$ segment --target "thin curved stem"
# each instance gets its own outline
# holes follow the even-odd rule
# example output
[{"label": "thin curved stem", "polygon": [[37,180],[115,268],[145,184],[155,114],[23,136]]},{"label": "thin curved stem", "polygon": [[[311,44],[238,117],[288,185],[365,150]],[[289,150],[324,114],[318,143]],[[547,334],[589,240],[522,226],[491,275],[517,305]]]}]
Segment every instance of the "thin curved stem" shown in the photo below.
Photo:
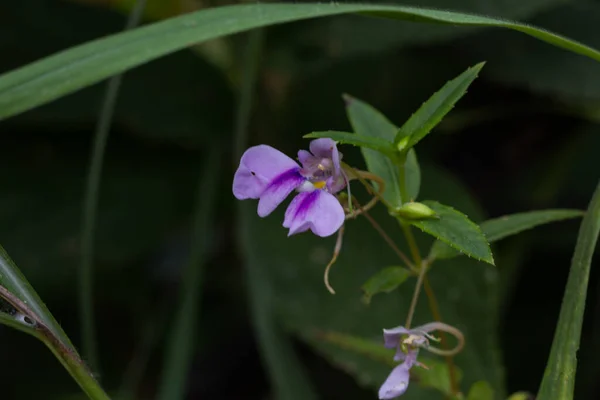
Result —
[{"label": "thin curved stem", "polygon": [[[429,279],[425,278],[424,283],[424,289],[427,296],[430,309],[435,320],[441,322],[442,320],[441,314],[439,308],[434,292],[429,282]],[[446,355],[445,360],[448,367],[450,384],[452,393],[458,393],[460,389],[458,385],[458,378],[452,355]],[[444,332],[440,333],[441,345],[444,346],[447,344],[447,338]],[[464,336],[463,339],[464,342]]]},{"label": "thin curved stem", "polygon": [[[99,195],[104,156],[119,90],[123,74],[113,76],[109,81],[103,102],[92,148],[92,156],[87,178],[82,218],[81,245],[81,262],[79,274],[79,292],[80,314],[83,348],[83,353],[93,369],[99,371],[93,302],[93,270],[94,248],[94,235],[96,224]],[[138,0],[130,14],[125,30],[129,30],[139,24],[147,0]]]},{"label": "thin curved stem", "polygon": [[325,285],[331,294],[335,294],[335,290],[332,287],[329,282],[329,273],[331,268],[336,261],[341,250],[343,238],[344,230],[344,225],[342,225],[338,232],[336,243],[334,250],[333,256],[331,260],[325,269],[324,276],[324,281]]},{"label": "thin curved stem", "polygon": [[417,281],[411,302],[406,321],[405,326],[406,329],[409,329],[413,318],[421,287],[427,270],[426,265],[419,264],[419,273]]}]

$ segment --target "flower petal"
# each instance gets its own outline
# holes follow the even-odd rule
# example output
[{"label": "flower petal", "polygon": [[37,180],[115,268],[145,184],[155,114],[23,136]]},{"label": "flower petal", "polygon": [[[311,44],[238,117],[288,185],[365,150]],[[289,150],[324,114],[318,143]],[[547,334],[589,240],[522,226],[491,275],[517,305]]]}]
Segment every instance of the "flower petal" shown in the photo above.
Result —
[{"label": "flower petal", "polygon": [[306,180],[299,172],[300,167],[296,166],[297,167],[284,172],[272,180],[260,196],[258,207],[258,214],[260,217],[264,217],[268,215],[295,189],[303,184]]},{"label": "flower petal", "polygon": [[299,168],[298,164],[292,159],[278,150],[266,145],[258,145],[250,148],[242,155],[239,166],[235,174],[233,184],[233,193],[236,198],[241,200],[250,198],[255,199],[259,198],[267,188],[269,184],[285,172]]},{"label": "flower petal", "polygon": [[340,174],[340,162],[341,158],[336,145],[335,141],[329,138],[320,138],[312,141],[309,146],[311,153],[320,158],[327,158],[332,160],[334,167],[334,171],[336,176]]},{"label": "flower petal", "polygon": [[410,375],[409,371],[411,366],[406,363],[402,363],[394,368],[386,380],[379,389],[379,399],[392,399],[405,393],[409,385]]},{"label": "flower petal", "polygon": [[339,230],[345,219],[345,215],[342,207],[338,200],[331,194],[323,190],[315,190],[311,192],[303,192],[298,194],[291,202],[286,212],[283,226],[289,229],[289,236],[295,234],[306,231],[309,229],[315,234],[322,237],[329,236]]},{"label": "flower petal", "polygon": [[309,151],[303,150],[299,150],[298,153],[298,159],[302,165],[306,168],[305,163],[309,163],[312,164],[316,158]]},{"label": "flower petal", "polygon": [[384,346],[391,349],[397,347],[399,344],[401,335],[410,333],[410,331],[402,326],[398,326],[398,327],[390,329],[383,329],[384,341]]}]

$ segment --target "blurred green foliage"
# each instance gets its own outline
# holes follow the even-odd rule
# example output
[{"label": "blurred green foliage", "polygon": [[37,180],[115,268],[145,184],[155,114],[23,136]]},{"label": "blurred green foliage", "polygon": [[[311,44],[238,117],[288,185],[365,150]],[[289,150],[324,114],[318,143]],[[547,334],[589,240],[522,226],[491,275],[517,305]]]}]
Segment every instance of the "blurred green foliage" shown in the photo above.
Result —
[{"label": "blurred green foliage", "polygon": [[[484,70],[460,103],[419,147],[422,181],[420,198],[438,200],[468,214],[476,223],[495,216],[541,208],[584,208],[600,175],[597,158],[599,146],[600,69],[595,62],[512,32],[440,26],[345,16],[271,27],[266,34],[251,122],[251,144],[267,143],[291,155],[308,144],[302,134],[327,130],[351,131],[340,95],[347,92],[373,105],[400,126],[435,90],[476,62],[487,60]],[[127,393],[124,398],[150,399],[154,396],[179,288],[179,277],[193,244],[189,240],[195,189],[202,162],[216,142],[232,144],[236,101],[245,64],[241,56],[246,39],[239,35],[153,61],[125,74],[103,172],[97,235],[96,283],[99,337],[104,375],[99,377],[111,393]],[[239,216],[229,189],[234,167],[229,156],[211,166],[223,176],[211,239],[193,364],[189,373],[188,398],[267,398],[271,389],[251,331],[243,269],[247,262],[260,269],[264,291],[284,335],[288,335],[320,398],[375,398],[375,389],[389,371],[389,365],[324,339],[327,332],[341,332],[374,342],[380,341],[381,329],[402,324],[412,292],[410,280],[393,293],[375,296],[369,305],[362,303],[360,287],[373,273],[399,262],[364,219],[348,223],[342,252],[330,278],[338,293],[332,297],[322,285],[322,274],[333,249],[333,240],[319,240],[308,235],[287,238],[279,213],[263,220],[255,215],[255,204],[244,204]],[[75,277],[79,254],[79,229],[85,177],[93,129],[104,88],[100,84],[0,123],[0,164],[5,172],[0,197],[0,241],[36,288],[75,344],[79,345]],[[550,347],[578,226],[569,221],[520,234],[493,247],[497,268],[462,257],[438,262],[430,275],[445,320],[464,330],[468,347],[455,359],[463,372],[461,387],[465,395],[476,381],[487,380],[499,400],[516,391],[537,391]],[[121,30],[130,2],[39,0],[0,2],[0,72],[5,72],[68,47]],[[490,1],[478,0],[412,0],[411,5],[441,7],[524,20],[600,48],[600,2],[579,0]],[[4,361],[0,368],[5,399],[81,399],[77,388],[42,345],[16,332],[0,327]],[[598,398],[600,391],[594,356],[599,351],[598,274],[592,271],[575,398]],[[171,0],[149,8],[148,20],[220,3]],[[386,223],[387,216],[381,207],[372,213],[394,238],[400,237],[398,227]],[[359,149],[343,146],[344,161],[363,167]],[[413,386],[405,398],[441,398],[437,392]],[[431,318],[424,298],[415,314],[419,323]],[[418,239],[423,253],[432,242],[423,234]]]}]

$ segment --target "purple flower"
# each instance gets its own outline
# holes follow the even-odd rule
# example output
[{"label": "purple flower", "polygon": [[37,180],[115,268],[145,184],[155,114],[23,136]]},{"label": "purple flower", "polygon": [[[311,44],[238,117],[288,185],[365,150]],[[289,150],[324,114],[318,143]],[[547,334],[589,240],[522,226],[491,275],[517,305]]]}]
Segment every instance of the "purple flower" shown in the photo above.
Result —
[{"label": "purple flower", "polygon": [[379,393],[379,399],[391,399],[404,394],[408,387],[410,375],[409,371],[415,364],[419,364],[417,360],[418,353],[420,348],[430,349],[429,340],[436,340],[428,333],[434,330],[448,330],[448,325],[434,322],[412,329],[407,329],[401,326],[391,329],[384,329],[384,347],[397,350],[394,359],[396,361],[402,361],[402,363],[395,367],[380,388]]},{"label": "purple flower", "polygon": [[315,234],[322,237],[330,236],[341,227],[345,219],[345,212],[334,194],[345,188],[346,179],[340,165],[341,156],[333,140],[325,138],[310,141],[310,152],[301,149],[297,156],[303,166],[298,165],[295,161],[281,152],[267,145],[260,145],[249,148],[242,156],[239,167],[235,174],[233,184],[233,194],[238,199],[259,199],[258,216],[264,217],[270,214],[294,190],[299,192],[287,208],[283,226],[290,229],[288,236],[310,230]]}]

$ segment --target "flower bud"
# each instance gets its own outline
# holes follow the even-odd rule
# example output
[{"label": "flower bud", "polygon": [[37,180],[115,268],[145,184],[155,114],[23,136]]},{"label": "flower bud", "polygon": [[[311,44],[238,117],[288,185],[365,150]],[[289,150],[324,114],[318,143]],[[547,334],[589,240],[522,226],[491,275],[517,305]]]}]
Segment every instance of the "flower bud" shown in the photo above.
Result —
[{"label": "flower bud", "polygon": [[404,204],[393,212],[393,214],[402,218],[413,220],[417,220],[433,218],[437,216],[435,212],[430,208],[423,203],[413,202],[409,202]]}]

